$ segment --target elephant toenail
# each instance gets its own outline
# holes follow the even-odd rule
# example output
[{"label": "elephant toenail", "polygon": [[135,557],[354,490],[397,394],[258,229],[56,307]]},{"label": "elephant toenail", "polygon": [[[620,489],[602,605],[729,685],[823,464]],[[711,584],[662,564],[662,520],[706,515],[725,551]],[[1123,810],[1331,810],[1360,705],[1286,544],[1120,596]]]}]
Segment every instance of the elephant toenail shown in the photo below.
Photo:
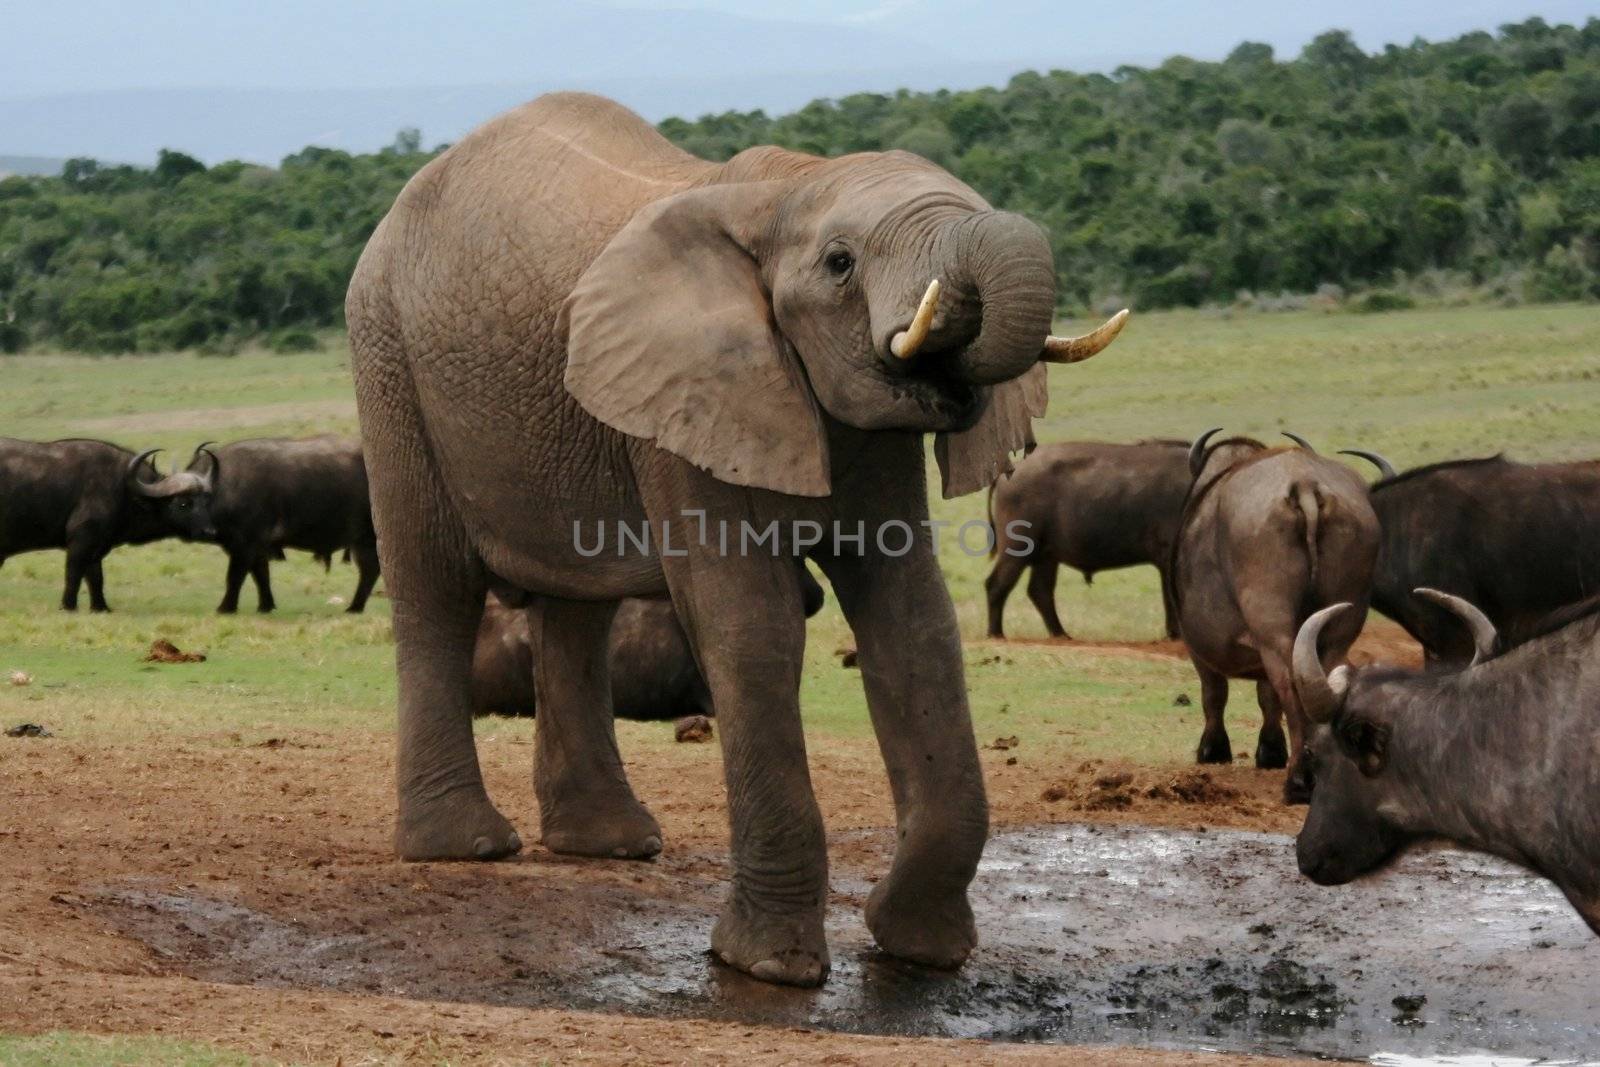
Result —
[{"label": "elephant toenail", "polygon": [[487,837],[478,837],[474,843],[473,849],[475,857],[481,859],[490,858],[495,850],[492,841]]},{"label": "elephant toenail", "polygon": [[662,849],[662,840],[657,836],[652,835],[645,840],[643,844],[643,854],[647,856],[653,856],[659,853]]},{"label": "elephant toenail", "polygon": [[514,830],[509,835],[507,846],[509,854],[513,854],[520,853],[523,847],[520,837]]},{"label": "elephant toenail", "polygon": [[756,962],[750,969],[750,974],[757,979],[768,982],[781,982],[784,978],[783,968],[778,961],[771,959]]}]

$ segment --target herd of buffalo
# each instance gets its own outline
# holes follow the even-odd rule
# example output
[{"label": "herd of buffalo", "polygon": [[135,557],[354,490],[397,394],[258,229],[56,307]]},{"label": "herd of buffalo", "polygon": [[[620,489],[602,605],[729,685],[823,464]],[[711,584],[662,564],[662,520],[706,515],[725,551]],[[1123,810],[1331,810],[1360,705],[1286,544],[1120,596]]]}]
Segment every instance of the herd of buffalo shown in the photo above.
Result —
[{"label": "herd of buffalo", "polygon": [[[1196,757],[1201,763],[1230,763],[1234,756],[1223,722],[1230,678],[1255,680],[1263,722],[1254,757],[1258,768],[1289,768],[1285,800],[1313,804],[1299,843],[1301,869],[1319,882],[1344,882],[1384,862],[1411,840],[1440,836],[1512,858],[1551,877],[1600,933],[1600,816],[1594,803],[1600,749],[1600,462],[1521,464],[1499,456],[1451,461],[1400,472],[1377,453],[1348,449],[1378,470],[1371,485],[1296,435],[1288,448],[1208,431],[1195,440],[1047,443],[1034,449],[990,488],[990,523],[1000,534],[986,585],[989,636],[1002,638],[1004,603],[1026,570],[1028,594],[1051,636],[1066,637],[1053,597],[1062,564],[1084,574],[1148,563],[1159,571],[1168,636],[1183,638],[1200,679],[1205,722]],[[351,439],[325,436],[199,445],[185,469],[162,475],[154,456],[98,440],[0,441],[0,557],[52,547],[67,552],[62,608],[75,611],[85,581],[92,611],[107,611],[101,561],[114,547],[172,537],[218,544],[228,557],[221,613],[235,612],[246,575],[254,580],[260,612],[274,610],[268,566],[288,549],[308,551],[326,567],[339,552],[359,570],[349,612],[362,612],[380,573],[361,446]],[[615,712],[645,719],[713,713],[710,694],[670,601],[634,599],[616,614],[608,647]],[[488,596],[473,665],[473,700],[479,712],[534,714],[534,647],[524,609]],[[1371,606],[1401,624],[1424,647],[1426,670],[1343,665]],[[802,566],[805,612],[820,610],[824,590]]]}]

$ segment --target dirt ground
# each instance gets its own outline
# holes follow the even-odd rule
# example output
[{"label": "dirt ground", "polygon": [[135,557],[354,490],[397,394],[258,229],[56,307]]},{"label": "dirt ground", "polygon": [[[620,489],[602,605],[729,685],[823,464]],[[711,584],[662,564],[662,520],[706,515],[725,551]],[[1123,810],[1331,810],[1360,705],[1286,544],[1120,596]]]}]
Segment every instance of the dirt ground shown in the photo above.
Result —
[{"label": "dirt ground", "polygon": [[[519,930],[523,937],[506,945],[506,982],[517,981],[517,953],[534,951],[539,931],[587,921],[585,903],[662,879],[692,877],[706,887],[703,898],[685,902],[710,928],[725,876],[725,828],[719,752],[714,744],[666,745],[629,762],[635,786],[664,825],[668,852],[655,864],[573,862],[531,846],[513,862],[499,865],[403,865],[390,854],[391,742],[387,735],[296,735],[247,746],[234,734],[167,742],[92,745],[66,738],[0,739],[0,895],[0,1031],[80,1030],[167,1034],[296,1061],[513,1063],[534,1055],[576,1060],[647,1062],[1012,1062],[1221,1063],[1235,1058],[1176,1052],[961,1043],[505,1007],[450,999],[452,900],[496,900],[500,915],[475,916],[475,929]],[[1299,816],[1277,802],[1282,777],[1239,766],[1214,769],[1123,767],[1092,761],[1067,766],[1023,749],[984,749],[996,828],[1083,819],[1292,831]],[[186,894],[227,902],[242,917],[269,913],[284,930],[361,931],[421,918],[438,922],[424,955],[441,976],[432,997],[397,1000],[378,967],[368,976],[355,958],[339,992],[284,988],[283,976],[250,976],[245,961],[211,959],[202,945],[183,943],[184,921],[164,924],[167,940],[139,927],[138,915]],[[886,784],[873,744],[859,741],[812,753],[813,769],[837,868],[882,863],[861,832],[893,825]],[[537,812],[529,784],[530,742],[483,730],[480,749],[491,794],[529,839],[537,835]],[[520,874],[565,886],[563,892],[516,893]],[[193,917],[210,928],[236,921],[227,913]],[[250,943],[269,955],[276,935],[266,929]]]},{"label": "dirt ground", "polygon": [[[454,995],[452,969],[482,964],[457,948],[461,926],[500,932],[507,984],[529,977],[520,958],[570,925],[590,923],[595,904],[638,892],[640,901],[700,886],[696,899],[676,901],[709,930],[725,879],[726,829],[719,753],[716,744],[664,745],[629,760],[635,788],[664,825],[667,852],[652,864],[571,861],[532,845],[511,863],[493,865],[404,865],[390,853],[392,742],[386,734],[297,734],[250,744],[231,732],[173,742],[145,741],[110,747],[62,738],[0,739],[0,893],[0,1032],[84,1031],[164,1034],[299,1062],[520,1062],[532,1056],[595,1062],[924,1062],[1227,1063],[1240,1057],[1172,1051],[959,1042],[509,1006]],[[1076,821],[1291,832],[1302,816],[1279,802],[1282,775],[1248,767],[1141,766],[1004,747],[989,740],[982,750],[996,830]],[[836,870],[877,870],[892,810],[879,758],[871,741],[835,741],[810,756]],[[480,728],[480,753],[492,796],[529,840],[537,836],[537,810],[528,779],[534,749],[524,734]],[[418,973],[398,976],[360,949],[334,977],[297,973],[295,955],[320,951],[356,931],[371,937],[388,926],[424,943]],[[1355,656],[1415,660],[1404,634],[1379,631]],[[1182,656],[1180,644],[1126,645],[1128,656]],[[251,952],[218,955],[217,942],[248,945]]]}]

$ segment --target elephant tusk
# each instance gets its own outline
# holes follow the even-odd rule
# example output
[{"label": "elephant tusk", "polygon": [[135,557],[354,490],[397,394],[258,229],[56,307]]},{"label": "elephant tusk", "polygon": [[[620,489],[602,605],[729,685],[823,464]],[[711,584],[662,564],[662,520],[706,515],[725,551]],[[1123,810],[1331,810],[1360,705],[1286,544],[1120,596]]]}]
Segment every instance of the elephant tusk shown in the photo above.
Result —
[{"label": "elephant tusk", "polygon": [[908,329],[896,333],[891,341],[890,348],[893,355],[904,360],[913,359],[924,343],[930,330],[940,295],[940,282],[933,278],[924,294]]},{"label": "elephant tusk", "polygon": [[1130,315],[1129,309],[1123,309],[1091,333],[1077,337],[1063,338],[1052,335],[1046,338],[1043,350],[1039,358],[1041,362],[1070,364],[1085,360],[1097,354],[1111,343],[1121,331]]}]

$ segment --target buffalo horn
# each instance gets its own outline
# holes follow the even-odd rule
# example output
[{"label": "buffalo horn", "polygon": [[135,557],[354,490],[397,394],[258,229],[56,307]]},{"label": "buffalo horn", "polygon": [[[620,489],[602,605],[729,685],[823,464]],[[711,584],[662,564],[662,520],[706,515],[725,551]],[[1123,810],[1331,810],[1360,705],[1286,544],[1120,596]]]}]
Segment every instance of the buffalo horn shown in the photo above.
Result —
[{"label": "buffalo horn", "polygon": [[203,454],[210,458],[211,464],[209,472],[203,477],[207,491],[213,490],[220,471],[220,460],[210,446],[216,443],[208,440],[195,448],[195,455]]},{"label": "buffalo horn", "polygon": [[1415,595],[1435,604],[1459,618],[1467,627],[1473,639],[1475,651],[1471,665],[1475,665],[1493,656],[1497,641],[1497,632],[1495,626],[1481,610],[1463,598],[1431,588],[1419,587],[1414,590]]},{"label": "buffalo horn", "polygon": [[1340,450],[1340,454],[1351,455],[1365,460],[1377,467],[1380,473],[1380,480],[1393,478],[1397,475],[1397,471],[1385,457],[1375,452],[1355,449]]},{"label": "buffalo horn", "polygon": [[138,477],[140,469],[148,462],[159,477],[159,470],[155,465],[152,458],[164,450],[158,448],[147,450],[141,453],[132,460],[127,469],[127,477],[134,490],[144,496],[151,496],[150,487]]},{"label": "buffalo horn", "polygon": [[1288,431],[1282,431],[1282,435],[1290,439],[1300,448],[1311,453],[1316,454],[1315,448],[1303,437],[1295,433]]},{"label": "buffalo horn", "polygon": [[939,300],[940,284],[937,279],[933,279],[924,293],[910,326],[905,330],[896,333],[891,341],[890,348],[893,355],[903,360],[910,360],[915,356],[927,338]]},{"label": "buffalo horn", "polygon": [[1109,345],[1121,331],[1130,315],[1129,309],[1122,309],[1094,331],[1077,337],[1059,337],[1052,335],[1047,337],[1040,358],[1041,362],[1069,364],[1083,361],[1095,355]]},{"label": "buffalo horn", "polygon": [[1339,670],[1330,676],[1323,668],[1318,647],[1321,632],[1328,621],[1352,607],[1351,603],[1343,602],[1326,607],[1312,614],[1302,625],[1296,637],[1292,654],[1292,670],[1295,687],[1305,714],[1311,722],[1322,723],[1330,721],[1342,705],[1348,680],[1346,672]]},{"label": "buffalo horn", "polygon": [[1208,442],[1211,437],[1221,431],[1222,427],[1214,427],[1205,431],[1193,442],[1189,454],[1189,467],[1192,476],[1198,476],[1204,459]]}]

